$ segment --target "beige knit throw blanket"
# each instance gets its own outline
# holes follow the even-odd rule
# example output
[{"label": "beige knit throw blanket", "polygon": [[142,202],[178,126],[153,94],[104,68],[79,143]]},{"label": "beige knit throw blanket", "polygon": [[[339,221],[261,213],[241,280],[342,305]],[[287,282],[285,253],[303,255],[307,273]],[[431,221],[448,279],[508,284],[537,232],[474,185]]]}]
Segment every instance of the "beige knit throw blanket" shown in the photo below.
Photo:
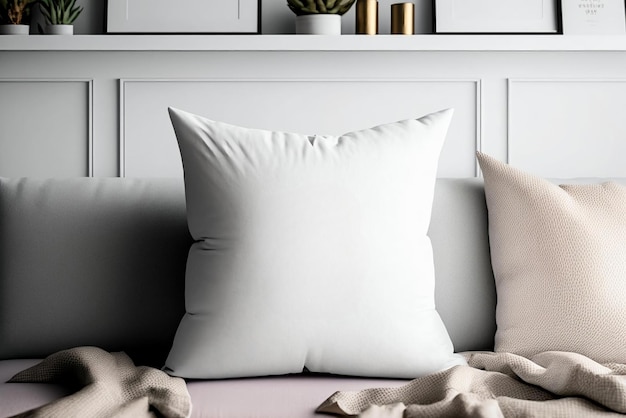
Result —
[{"label": "beige knit throw blanket", "polygon": [[406,385],[396,388],[369,389],[355,392],[336,392],[319,407],[317,411],[345,415],[355,415],[361,418],[468,417],[593,417],[619,416],[626,413],[626,364],[599,364],[584,356],[565,352],[543,352],[528,359],[509,353],[481,353],[466,354],[469,366],[459,366],[411,381]]},{"label": "beige knit throw blanket", "polygon": [[162,417],[182,418],[189,417],[191,412],[191,401],[184,379],[169,376],[160,370],[144,366],[136,367],[131,359],[123,352],[110,353],[95,347],[80,347],[58,352],[48,357],[40,363],[15,375],[8,382],[51,382],[71,385],[81,389],[71,395],[33,410],[18,415],[15,417],[32,417],[61,418],[84,417],[121,418]]}]

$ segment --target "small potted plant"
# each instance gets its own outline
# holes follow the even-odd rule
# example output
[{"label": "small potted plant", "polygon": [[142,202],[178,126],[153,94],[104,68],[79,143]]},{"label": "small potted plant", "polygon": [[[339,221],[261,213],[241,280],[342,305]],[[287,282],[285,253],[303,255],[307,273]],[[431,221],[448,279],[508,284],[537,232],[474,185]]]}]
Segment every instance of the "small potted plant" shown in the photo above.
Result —
[{"label": "small potted plant", "polygon": [[354,4],[355,0],[287,0],[288,7],[296,14],[296,34],[306,34],[337,35],[341,34],[341,16],[347,12]]},{"label": "small potted plant", "polygon": [[76,6],[76,0],[38,0],[39,2],[41,12],[45,19],[47,25],[44,31],[40,26],[39,30],[43,33],[61,35],[59,34],[72,35],[73,33],[73,24],[84,8],[80,6]]},{"label": "small potted plant", "polygon": [[29,33],[30,15],[32,7],[36,2],[38,0],[0,0],[0,34],[15,35],[28,35]]}]

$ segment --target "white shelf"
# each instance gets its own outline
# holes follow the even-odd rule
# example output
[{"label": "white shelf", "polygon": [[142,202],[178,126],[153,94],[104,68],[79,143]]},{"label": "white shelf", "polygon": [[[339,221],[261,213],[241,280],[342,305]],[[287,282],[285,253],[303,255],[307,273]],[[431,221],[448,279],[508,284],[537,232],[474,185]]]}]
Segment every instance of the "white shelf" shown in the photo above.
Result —
[{"label": "white shelf", "polygon": [[0,36],[0,51],[626,51],[626,36],[525,35],[378,35],[374,36],[360,35],[325,36],[299,35],[76,35],[72,36],[30,35],[28,36]]}]

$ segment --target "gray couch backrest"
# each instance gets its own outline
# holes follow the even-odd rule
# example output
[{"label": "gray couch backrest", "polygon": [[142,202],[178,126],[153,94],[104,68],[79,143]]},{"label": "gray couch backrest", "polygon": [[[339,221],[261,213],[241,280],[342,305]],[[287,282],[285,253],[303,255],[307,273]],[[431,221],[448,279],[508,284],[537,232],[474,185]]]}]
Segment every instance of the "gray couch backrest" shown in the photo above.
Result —
[{"label": "gray couch backrest", "polygon": [[[139,363],[160,366],[164,360],[184,309],[184,275],[187,253],[191,242],[186,223],[183,183],[180,179],[77,179],[0,179],[0,359],[42,357],[64,348],[82,345],[95,345],[111,351],[125,350]],[[477,179],[439,179],[437,185],[430,235],[433,243],[437,278],[436,291],[437,306],[458,351],[492,348],[495,329],[495,292],[489,257],[486,210],[482,182]]]},{"label": "gray couch backrest", "polygon": [[43,357],[61,349],[83,345],[96,345],[111,351],[125,350],[140,363],[154,365],[162,363],[168,351],[179,321],[184,312],[184,272],[187,254],[191,241],[186,225],[183,183],[179,180],[149,180],[76,178],[72,179],[0,179],[0,359],[13,358]]},{"label": "gray couch backrest", "polygon": [[482,179],[470,178],[466,179],[438,179],[436,187],[429,235],[432,242],[435,266],[436,282],[436,306],[451,336],[456,351],[485,350],[493,350],[496,325],[495,317],[496,297],[495,283],[491,266],[489,247],[487,210]]}]

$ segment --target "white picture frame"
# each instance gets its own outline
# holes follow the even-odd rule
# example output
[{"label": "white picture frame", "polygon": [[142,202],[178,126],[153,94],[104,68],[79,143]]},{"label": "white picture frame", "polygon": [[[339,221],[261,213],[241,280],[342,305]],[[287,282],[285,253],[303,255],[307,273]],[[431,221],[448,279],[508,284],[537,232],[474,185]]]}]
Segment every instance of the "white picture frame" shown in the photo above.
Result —
[{"label": "white picture frame", "polygon": [[626,9],[624,0],[562,0],[562,16],[563,34],[569,35],[572,34],[579,35],[583,34],[610,35],[622,35],[626,34]]},{"label": "white picture frame", "polygon": [[435,0],[434,14],[435,18],[434,27],[436,33],[538,33],[555,34],[560,32],[559,5],[557,0]]},{"label": "white picture frame", "polygon": [[169,0],[107,0],[106,25],[106,33],[253,33],[260,33],[260,0],[175,0],[176,7],[171,7],[174,3]]}]

